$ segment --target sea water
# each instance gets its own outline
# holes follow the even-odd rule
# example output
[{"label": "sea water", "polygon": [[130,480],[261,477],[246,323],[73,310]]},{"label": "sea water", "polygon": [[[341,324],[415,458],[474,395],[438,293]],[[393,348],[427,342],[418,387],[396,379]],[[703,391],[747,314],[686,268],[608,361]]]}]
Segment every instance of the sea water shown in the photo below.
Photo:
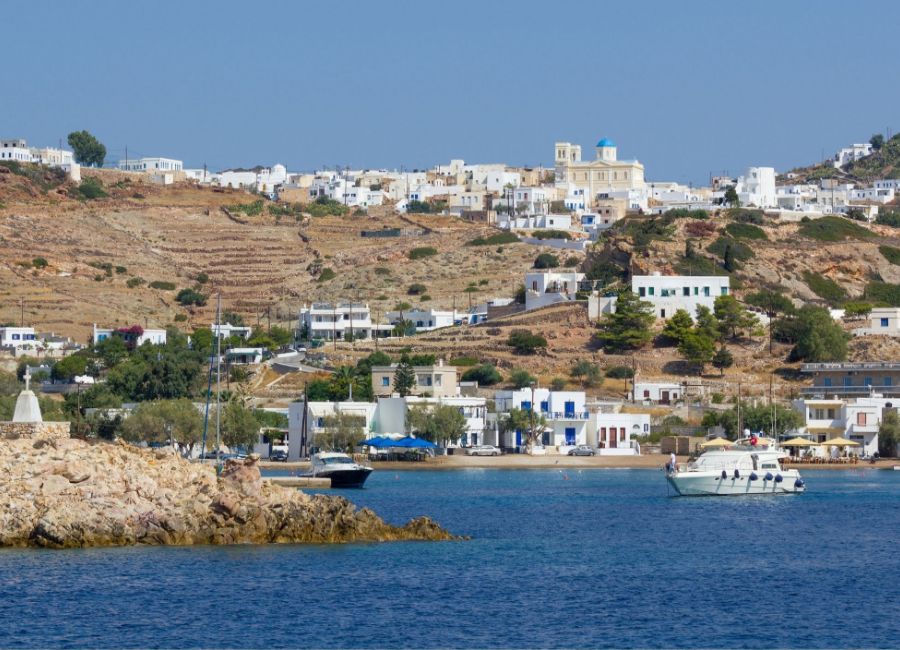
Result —
[{"label": "sea water", "polygon": [[398,524],[425,513],[469,541],[316,546],[144,547],[56,551],[0,550],[0,646],[5,647],[778,647],[896,647],[900,641],[900,552],[900,472],[865,470],[804,472],[809,492],[798,496],[766,497],[676,498],[668,496],[663,474],[654,470],[487,470],[374,472],[364,489],[340,493]]}]

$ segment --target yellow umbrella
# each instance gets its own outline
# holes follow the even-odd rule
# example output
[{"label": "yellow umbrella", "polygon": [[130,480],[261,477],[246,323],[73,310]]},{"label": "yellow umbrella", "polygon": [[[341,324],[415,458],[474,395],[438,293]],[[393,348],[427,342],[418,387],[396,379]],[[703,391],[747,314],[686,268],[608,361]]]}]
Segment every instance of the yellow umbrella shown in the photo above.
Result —
[{"label": "yellow umbrella", "polygon": [[719,437],[700,443],[700,447],[721,447],[732,446],[733,442],[726,439]]},{"label": "yellow umbrella", "polygon": [[841,447],[846,446],[859,446],[859,442],[852,441],[842,437],[838,437],[827,440],[823,443],[819,443],[820,445]]},{"label": "yellow umbrella", "polygon": [[815,446],[819,444],[810,440],[798,437],[793,438],[793,439],[780,443],[784,447],[788,447],[795,446],[793,447],[808,446]]}]

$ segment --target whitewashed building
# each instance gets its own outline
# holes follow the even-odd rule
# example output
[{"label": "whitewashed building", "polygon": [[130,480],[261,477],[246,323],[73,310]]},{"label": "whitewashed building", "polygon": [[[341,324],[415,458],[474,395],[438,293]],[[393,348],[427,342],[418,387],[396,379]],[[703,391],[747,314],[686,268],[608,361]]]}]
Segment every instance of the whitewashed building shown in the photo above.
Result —
[{"label": "whitewashed building", "polygon": [[579,285],[585,278],[585,274],[578,272],[536,271],[525,274],[525,287],[526,311],[552,304],[575,300]]},{"label": "whitewashed building", "polygon": [[226,323],[217,324],[215,323],[211,324],[210,329],[214,336],[218,336],[224,339],[227,339],[233,337],[237,337],[245,339],[249,337],[251,333],[251,327],[247,326],[237,326],[226,322]]},{"label": "whitewashed building", "polygon": [[134,328],[122,328],[118,329],[110,328],[100,328],[94,323],[92,333],[92,343],[96,344],[113,336],[120,336],[127,344],[138,346],[148,343],[155,345],[164,345],[167,341],[167,331],[164,329],[145,329],[138,326]]},{"label": "whitewashed building", "polygon": [[[573,445],[588,444],[588,435],[590,414],[586,407],[586,400],[584,391],[555,391],[545,388],[526,388],[515,390],[503,390],[495,392],[495,407],[499,418],[514,408],[529,412],[534,407],[534,413],[543,417],[546,422],[538,442],[546,447],[552,447],[551,451],[565,454]],[[508,431],[502,437],[500,443],[503,448],[521,448],[527,443],[527,431]]]},{"label": "whitewashed building", "polygon": [[624,413],[619,412],[613,413],[595,411],[590,414],[589,434],[587,443],[596,448],[599,455],[638,455],[639,447],[634,438],[650,433],[650,414]]},{"label": "whitewashed building", "polygon": [[444,310],[415,308],[408,310],[387,312],[386,317],[389,323],[396,325],[403,321],[410,321],[417,332],[427,331],[459,324],[466,320],[466,313],[454,310]]},{"label": "whitewashed building", "polygon": [[683,398],[684,386],[676,382],[667,382],[643,381],[638,379],[634,381],[632,389],[633,393],[633,401],[648,404],[656,404],[669,405]]},{"label": "whitewashed building", "polygon": [[134,172],[171,172],[183,170],[183,161],[161,157],[146,157],[137,159],[124,159],[119,161],[118,168],[121,171]]},{"label": "whitewashed building", "polygon": [[900,336],[900,308],[890,307],[888,308],[873,308],[867,316],[868,323],[866,327],[854,329],[853,333],[857,336],[874,335]]},{"label": "whitewashed building", "polygon": [[679,309],[685,309],[692,317],[696,315],[696,309],[699,304],[713,309],[716,297],[728,295],[730,290],[730,280],[728,276],[684,276],[680,275],[664,276],[657,272],[650,275],[636,275],[632,277],[632,290],[640,299],[651,303],[657,316],[662,319],[670,317]]},{"label": "whitewashed building", "polygon": [[[897,412],[900,404],[896,398],[873,396],[853,399],[827,398],[812,398],[797,400],[793,403],[794,409],[803,416],[804,424],[797,432],[808,435],[814,442],[822,442],[837,437],[844,437],[860,445],[849,449],[852,454],[870,456],[878,452],[878,432],[885,413],[892,410]],[[819,447],[812,450],[818,455],[831,455],[834,450]]]},{"label": "whitewashed building", "polygon": [[855,143],[848,147],[840,149],[835,155],[833,162],[833,167],[838,168],[872,154],[872,145],[869,143]]},{"label": "whitewashed building", "polygon": [[374,330],[368,303],[336,302],[334,303],[313,303],[309,306],[305,305],[300,309],[299,318],[301,331],[305,332],[306,338],[331,340],[348,338],[351,334],[355,338],[371,338]]},{"label": "whitewashed building", "polygon": [[25,139],[6,139],[0,141],[0,161],[13,161],[25,163],[31,163],[33,158],[31,150],[28,147]]},{"label": "whitewashed building", "polygon": [[37,346],[39,342],[37,335],[33,327],[20,327],[9,326],[5,327],[0,327],[0,347],[7,347],[20,348],[25,347],[32,348]]}]

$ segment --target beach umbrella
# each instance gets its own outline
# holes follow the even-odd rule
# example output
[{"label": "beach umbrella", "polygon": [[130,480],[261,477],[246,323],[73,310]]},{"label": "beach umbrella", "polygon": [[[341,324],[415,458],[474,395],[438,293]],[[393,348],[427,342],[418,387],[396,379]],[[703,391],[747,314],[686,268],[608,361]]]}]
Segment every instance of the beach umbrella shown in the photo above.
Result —
[{"label": "beach umbrella", "polygon": [[838,447],[851,446],[859,446],[860,443],[853,441],[847,439],[842,437],[836,437],[817,444],[828,446],[834,446]]},{"label": "beach umbrella", "polygon": [[363,446],[368,446],[376,448],[384,448],[394,446],[395,441],[382,437],[375,437],[365,440],[360,444]]},{"label": "beach umbrella", "polygon": [[819,443],[800,437],[796,437],[792,439],[781,443],[780,442],[781,446],[788,447],[815,446],[817,446]]},{"label": "beach umbrella", "polygon": [[719,437],[717,437],[699,444],[700,446],[706,448],[719,447],[723,447],[730,446],[734,444],[733,442],[726,439]]}]

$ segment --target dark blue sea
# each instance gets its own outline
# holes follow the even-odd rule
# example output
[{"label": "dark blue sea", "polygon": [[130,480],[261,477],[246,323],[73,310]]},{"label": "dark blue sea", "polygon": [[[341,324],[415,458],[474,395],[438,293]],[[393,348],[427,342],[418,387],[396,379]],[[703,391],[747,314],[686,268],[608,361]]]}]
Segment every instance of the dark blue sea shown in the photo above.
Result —
[{"label": "dark blue sea", "polygon": [[805,472],[809,491],[804,496],[671,499],[659,470],[487,470],[383,472],[375,471],[364,490],[342,493],[396,523],[427,513],[454,532],[471,536],[466,542],[373,544],[336,546],[153,547],[60,551],[8,550],[0,552],[0,647],[318,647],[729,647],[884,648],[900,646],[900,472],[867,470]]}]

